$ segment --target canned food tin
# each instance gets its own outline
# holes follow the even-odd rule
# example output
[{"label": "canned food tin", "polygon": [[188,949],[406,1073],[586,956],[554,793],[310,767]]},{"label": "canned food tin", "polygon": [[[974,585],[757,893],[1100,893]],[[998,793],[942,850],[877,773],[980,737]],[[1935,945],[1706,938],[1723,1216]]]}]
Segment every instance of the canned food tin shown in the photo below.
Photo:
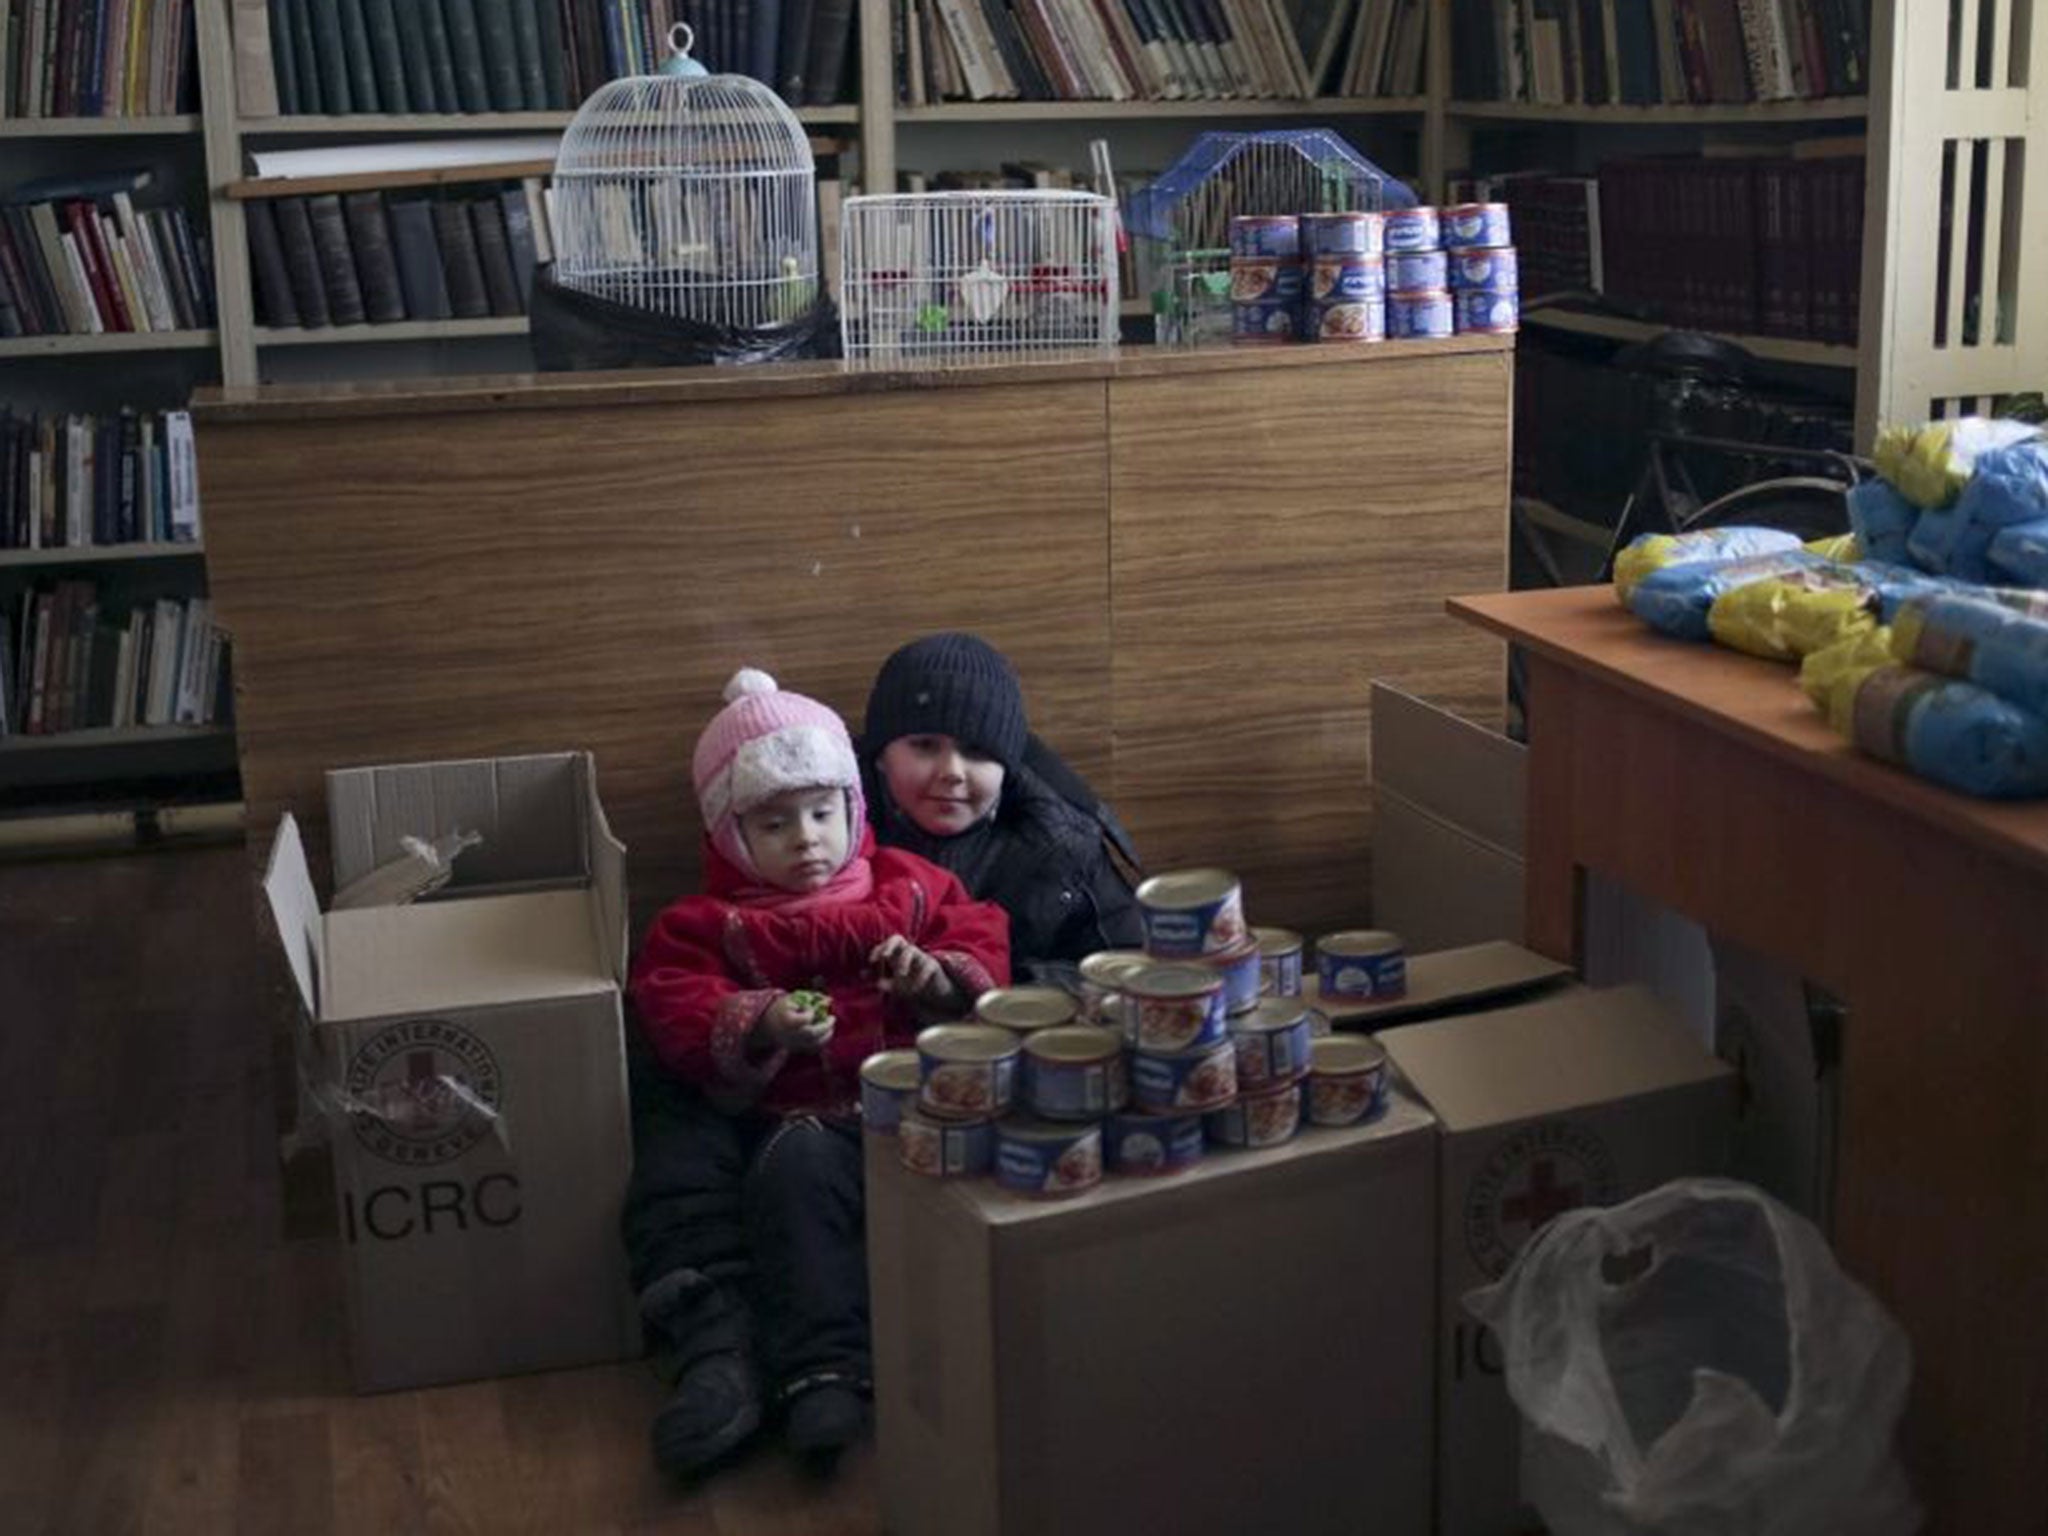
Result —
[{"label": "canned food tin", "polygon": [[1515,292],[1518,288],[1518,255],[1512,247],[1497,249],[1473,249],[1451,253],[1449,260],[1450,282],[1454,290],[1475,289],[1497,292]]},{"label": "canned food tin", "polygon": [[1261,978],[1260,987],[1262,996],[1295,997],[1301,994],[1303,941],[1300,935],[1290,930],[1270,927],[1254,927],[1251,932],[1260,949]]},{"label": "canned food tin", "polygon": [[1453,335],[1454,313],[1450,293],[1439,289],[1438,292],[1390,295],[1387,304],[1387,334],[1396,338],[1439,338]]},{"label": "canned food tin", "polygon": [[1304,291],[1304,269],[1298,261],[1260,258],[1238,258],[1231,262],[1231,296],[1234,303],[1247,304],[1268,300],[1297,301]]},{"label": "canned food tin", "polygon": [[1057,987],[1018,986],[995,989],[982,994],[975,1003],[974,1014],[978,1022],[1023,1034],[1072,1024],[1077,1014],[1077,1004],[1070,994]]},{"label": "canned food tin", "polygon": [[1132,1062],[1132,1085],[1136,1105],[1143,1110],[1159,1112],[1214,1109],[1233,1100],[1236,1092],[1235,1048],[1229,1040],[1172,1054],[1137,1053]]},{"label": "canned food tin", "polygon": [[1399,998],[1406,993],[1405,957],[1401,939],[1395,934],[1383,931],[1349,931],[1324,936],[1316,941],[1319,990],[1326,996],[1379,1000]]},{"label": "canned food tin", "polygon": [[1122,1056],[1122,1036],[1105,1028],[1073,1026],[1043,1031],[1028,1038],[1023,1047],[1025,1100],[1034,1114],[1052,1120],[1098,1119],[1123,1108],[1128,1100],[1128,1076]]},{"label": "canned food tin", "polygon": [[868,1130],[881,1134],[895,1134],[902,1114],[916,1105],[920,1086],[920,1066],[917,1052],[910,1050],[888,1050],[868,1055],[860,1069],[860,1098],[863,1122]]},{"label": "canned food tin", "polygon": [[1301,253],[1299,221],[1293,215],[1243,215],[1232,218],[1230,228],[1230,250],[1233,257],[1297,258]]},{"label": "canned food tin", "polygon": [[1383,298],[1386,288],[1386,263],[1382,257],[1349,257],[1324,257],[1316,260],[1310,274],[1308,297],[1319,303]]},{"label": "canned food tin", "polygon": [[1355,301],[1343,301],[1312,305],[1307,316],[1309,339],[1325,342],[1376,342],[1386,339],[1386,300],[1375,298]]},{"label": "canned food tin", "polygon": [[1519,305],[1518,293],[1509,291],[1462,290],[1455,295],[1455,327],[1460,333],[1502,334],[1518,331]]},{"label": "canned food tin", "polygon": [[1410,209],[1389,211],[1383,216],[1384,248],[1389,253],[1437,249],[1441,244],[1437,209],[1430,207],[1418,207]]},{"label": "canned food tin", "polygon": [[1059,1196],[1075,1194],[1101,1183],[1103,1168],[1102,1141],[1100,1123],[1060,1123],[1028,1119],[1010,1119],[997,1123],[995,1165],[997,1182],[1006,1189],[1031,1196]]},{"label": "canned food tin", "polygon": [[1236,1147],[1261,1148],[1282,1144],[1294,1136],[1300,1125],[1302,1094],[1298,1085],[1290,1083],[1277,1089],[1257,1094],[1241,1094],[1236,1103],[1204,1115],[1204,1126],[1210,1141]]},{"label": "canned food tin", "polygon": [[1440,250],[1395,253],[1387,258],[1387,287],[1395,294],[1412,294],[1444,289],[1448,280],[1448,257]]},{"label": "canned food tin", "polygon": [[1306,213],[1299,216],[1301,252],[1306,257],[1335,256],[1378,256],[1383,250],[1383,223],[1381,214],[1365,211]]},{"label": "canned food tin", "polygon": [[1004,1029],[976,1024],[932,1026],[919,1033],[916,1040],[921,1076],[919,1103],[922,1112],[942,1119],[975,1120],[998,1116],[1013,1105],[1019,1048],[1018,1037]]},{"label": "canned food tin", "polygon": [[1170,1053],[1227,1039],[1227,1018],[1223,979],[1209,968],[1194,964],[1152,966],[1136,973],[1126,985],[1127,1008],[1130,1016],[1129,1039],[1136,1048],[1148,1052]]},{"label": "canned food tin", "polygon": [[1360,1035],[1333,1035],[1313,1041],[1307,1092],[1307,1112],[1311,1123],[1320,1126],[1346,1126],[1359,1123],[1378,1112],[1384,1101],[1387,1061],[1384,1049],[1376,1042]]},{"label": "canned food tin", "polygon": [[1252,1012],[1231,1022],[1231,1039],[1236,1052],[1236,1075],[1241,1091],[1259,1091],[1281,1083],[1295,1083],[1308,1071],[1312,1036],[1309,1011],[1296,1000],[1273,998],[1262,1000]]},{"label": "canned food tin", "polygon": [[1096,951],[1080,961],[1081,998],[1077,1021],[1128,1033],[1128,1012],[1122,987],[1129,977],[1154,963],[1142,951],[1128,950]]},{"label": "canned food tin", "polygon": [[1510,215],[1507,204],[1494,202],[1451,205],[1440,209],[1442,245],[1454,249],[1504,247],[1512,243]]},{"label": "canned food tin", "polygon": [[1242,1014],[1255,1007],[1259,999],[1260,959],[1257,945],[1248,933],[1240,944],[1226,951],[1202,957],[1200,963],[1221,977],[1224,988],[1224,1010],[1229,1015]]},{"label": "canned food tin", "polygon": [[1104,1149],[1107,1166],[1118,1173],[1151,1174],[1179,1171],[1201,1160],[1204,1141],[1202,1116],[1195,1114],[1149,1114],[1129,1112],[1112,1117],[1104,1126]]},{"label": "canned food tin", "polygon": [[1146,879],[1136,889],[1145,931],[1145,949],[1151,957],[1166,959],[1193,957],[1230,949],[1245,935],[1240,884],[1234,875],[1222,869],[1208,868],[1163,873]]},{"label": "canned food tin", "polygon": [[1295,326],[1297,305],[1290,301],[1268,299],[1232,305],[1233,340],[1240,344],[1281,344],[1292,340]]},{"label": "canned food tin", "polygon": [[947,1122],[936,1120],[917,1110],[904,1113],[898,1128],[900,1160],[910,1172],[936,1177],[974,1177],[987,1173],[992,1165],[995,1139],[994,1125],[991,1121]]}]

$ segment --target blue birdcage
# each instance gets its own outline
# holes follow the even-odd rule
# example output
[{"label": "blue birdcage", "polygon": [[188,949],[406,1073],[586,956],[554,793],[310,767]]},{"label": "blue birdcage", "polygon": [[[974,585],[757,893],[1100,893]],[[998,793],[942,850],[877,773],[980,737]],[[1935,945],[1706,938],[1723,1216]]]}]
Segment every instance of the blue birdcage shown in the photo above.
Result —
[{"label": "blue birdcage", "polygon": [[1133,243],[1140,286],[1151,293],[1161,343],[1182,344],[1204,339],[1203,316],[1228,322],[1228,233],[1232,217],[1328,211],[1382,211],[1415,206],[1418,200],[1409,186],[1389,175],[1331,129],[1309,128],[1241,133],[1202,133],[1170,169],[1130,197],[1123,217]]}]

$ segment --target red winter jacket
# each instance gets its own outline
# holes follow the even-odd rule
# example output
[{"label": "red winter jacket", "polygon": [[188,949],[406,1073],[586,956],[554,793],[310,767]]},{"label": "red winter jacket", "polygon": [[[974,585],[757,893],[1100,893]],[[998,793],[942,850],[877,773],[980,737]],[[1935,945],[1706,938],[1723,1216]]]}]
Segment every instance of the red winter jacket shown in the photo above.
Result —
[{"label": "red winter jacket", "polygon": [[[1009,979],[1008,920],[1001,906],[972,900],[956,877],[911,853],[873,847],[871,835],[862,839],[871,860],[874,890],[864,899],[788,913],[730,900],[746,877],[706,843],[704,854],[707,893],[681,898],[662,911],[652,924],[632,970],[630,988],[642,1031],[665,1069],[702,1087],[722,1106],[746,1102],[778,1115],[849,1111],[858,1100],[858,1067],[873,1051],[910,1045],[921,1024],[911,1004],[880,991],[867,957],[882,940],[899,933],[938,960],[969,999]],[[829,993],[836,1026],[823,1053],[748,1050],[747,1037],[759,1017],[781,994],[801,989]]]}]

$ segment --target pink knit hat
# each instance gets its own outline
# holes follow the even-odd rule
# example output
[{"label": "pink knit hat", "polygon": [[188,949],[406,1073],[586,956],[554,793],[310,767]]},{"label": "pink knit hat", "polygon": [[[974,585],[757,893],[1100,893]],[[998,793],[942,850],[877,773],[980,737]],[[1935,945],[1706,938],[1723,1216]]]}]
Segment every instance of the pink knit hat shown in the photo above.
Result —
[{"label": "pink knit hat", "polygon": [[850,848],[857,847],[866,815],[857,760],[844,721],[829,707],[805,696],[780,690],[772,675],[742,667],[723,688],[727,704],[701,734],[693,755],[693,780],[705,827],[719,853],[748,874],[758,874],[739,831],[738,817],[773,796],[794,789],[836,787],[848,792]]}]

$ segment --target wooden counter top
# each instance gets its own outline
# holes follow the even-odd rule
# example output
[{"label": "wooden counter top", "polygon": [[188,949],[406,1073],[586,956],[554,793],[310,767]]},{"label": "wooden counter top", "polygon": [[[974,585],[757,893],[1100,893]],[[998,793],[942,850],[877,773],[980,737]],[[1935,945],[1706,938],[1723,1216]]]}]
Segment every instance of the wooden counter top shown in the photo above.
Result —
[{"label": "wooden counter top", "polygon": [[1395,340],[1360,346],[1326,345],[1191,349],[1132,347],[1113,357],[1009,358],[913,369],[830,361],[781,363],[729,368],[679,368],[401,379],[318,384],[209,387],[194,392],[194,417],[210,422],[303,420],[465,412],[867,394],[912,390],[981,388],[1019,384],[1368,366],[1376,363],[1464,353],[1513,353],[1514,335],[1462,335],[1440,340]]}]

